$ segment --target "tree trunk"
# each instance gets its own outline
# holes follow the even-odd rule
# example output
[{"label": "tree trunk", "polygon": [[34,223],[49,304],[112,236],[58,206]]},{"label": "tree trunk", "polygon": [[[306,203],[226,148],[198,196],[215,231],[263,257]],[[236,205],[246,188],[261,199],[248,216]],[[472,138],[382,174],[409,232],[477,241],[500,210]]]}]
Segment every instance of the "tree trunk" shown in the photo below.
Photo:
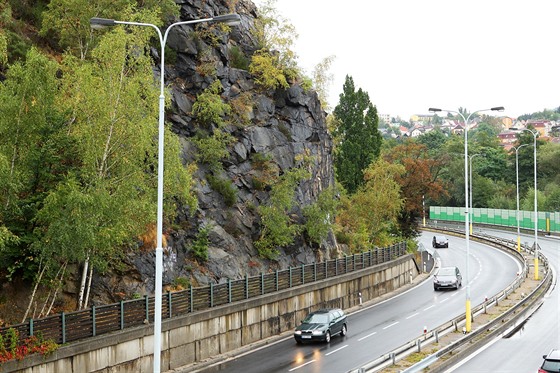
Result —
[{"label": "tree trunk", "polygon": [[91,288],[91,284],[93,275],[93,266],[90,266],[90,269],[88,279],[88,284],[86,290],[86,294],[84,304],[84,308],[86,308],[88,304],[89,300],[89,296]]},{"label": "tree trunk", "polygon": [[[39,285],[41,281],[47,266],[44,266],[37,277],[33,291],[30,298],[29,303],[23,318],[21,322],[25,322],[35,298],[36,293]],[[40,267],[42,264],[41,262]]]},{"label": "tree trunk", "polygon": [[82,309],[83,300],[84,296],[84,292],[86,284],[86,280],[88,271],[89,263],[89,254],[84,263],[84,265],[82,273],[81,283],[79,293],[78,305],[78,309]]}]

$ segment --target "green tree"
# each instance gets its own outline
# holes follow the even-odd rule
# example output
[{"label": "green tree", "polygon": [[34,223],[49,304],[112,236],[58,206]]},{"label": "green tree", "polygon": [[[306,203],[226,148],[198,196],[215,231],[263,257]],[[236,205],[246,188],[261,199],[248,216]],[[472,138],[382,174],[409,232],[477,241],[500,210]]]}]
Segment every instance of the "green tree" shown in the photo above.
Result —
[{"label": "green tree", "polygon": [[336,232],[339,242],[348,244],[353,252],[359,252],[368,250],[375,246],[385,246],[394,242],[398,236],[398,218],[404,204],[400,186],[395,179],[405,172],[404,166],[387,162],[380,157],[364,171],[366,183],[358,188],[357,192],[352,195],[343,194],[336,219]]},{"label": "green tree", "polygon": [[301,226],[292,221],[290,214],[295,204],[295,189],[300,181],[304,180],[310,176],[309,172],[301,165],[284,172],[273,185],[270,194],[270,200],[265,204],[259,206],[258,211],[261,217],[262,230],[259,239],[255,242],[255,246],[262,257],[269,259],[276,259],[279,253],[279,248],[289,245],[293,242],[295,236],[301,232]]},{"label": "green tree", "polygon": [[[157,176],[152,170],[157,170],[157,104],[159,91],[153,77],[151,59],[147,54],[137,53],[137,45],[145,45],[149,36],[144,32],[117,28],[104,36],[92,54],[93,61],[83,61],[68,55],[63,66],[64,76],[59,105],[71,114],[72,122],[67,131],[78,146],[80,167],[69,173],[65,183],[50,193],[38,218],[43,226],[43,256],[48,256],[54,249],[67,247],[73,253],[69,260],[85,263],[78,306],[87,304],[88,295],[86,287],[84,295],[85,278],[91,278],[94,268],[103,271],[122,252],[121,246],[144,233],[155,219],[155,204]],[[166,129],[165,138],[164,210],[169,223],[175,217],[178,202],[194,207],[196,199],[190,194],[192,179],[191,172],[180,163],[178,139]],[[66,206],[67,213],[60,212],[61,206]],[[79,244],[75,236],[80,232]]]},{"label": "green tree", "polygon": [[[93,36],[89,21],[91,17],[117,18],[130,21],[149,22],[160,26],[166,17],[178,14],[178,8],[173,0],[147,0],[140,2],[133,0],[49,0],[48,10],[44,12],[42,22],[41,35],[56,38],[60,48],[84,60],[91,48]],[[146,14],[140,11],[141,9],[151,12],[156,17],[143,18]],[[146,27],[146,31],[154,33],[152,29]],[[137,8],[139,3],[143,4],[142,9]]]},{"label": "green tree", "polygon": [[333,134],[337,141],[335,149],[334,160],[335,169],[338,180],[350,193],[354,193],[364,183],[363,172],[380,154],[382,138],[378,130],[378,119],[376,107],[370,102],[368,93],[359,88],[356,92],[352,77],[346,75],[343,91],[339,97],[339,102],[333,112],[337,124]]},{"label": "green tree", "polygon": [[326,111],[330,111],[331,109],[328,102],[328,86],[332,83],[333,79],[333,75],[329,73],[330,67],[336,56],[332,55],[323,59],[320,63],[316,65],[313,71],[313,87],[316,91],[322,107]]},{"label": "green tree", "polygon": [[314,204],[304,207],[303,212],[306,219],[305,230],[312,243],[320,244],[322,240],[326,239],[329,232],[331,231],[339,201],[336,197],[336,189],[333,187],[329,187],[321,192]]}]

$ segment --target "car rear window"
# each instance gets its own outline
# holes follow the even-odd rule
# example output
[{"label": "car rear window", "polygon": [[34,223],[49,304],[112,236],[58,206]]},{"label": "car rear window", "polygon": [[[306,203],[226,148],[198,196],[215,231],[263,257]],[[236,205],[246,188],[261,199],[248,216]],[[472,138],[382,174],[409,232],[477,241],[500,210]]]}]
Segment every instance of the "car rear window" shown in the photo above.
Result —
[{"label": "car rear window", "polygon": [[546,360],[543,364],[542,369],[552,372],[560,372],[560,360]]}]

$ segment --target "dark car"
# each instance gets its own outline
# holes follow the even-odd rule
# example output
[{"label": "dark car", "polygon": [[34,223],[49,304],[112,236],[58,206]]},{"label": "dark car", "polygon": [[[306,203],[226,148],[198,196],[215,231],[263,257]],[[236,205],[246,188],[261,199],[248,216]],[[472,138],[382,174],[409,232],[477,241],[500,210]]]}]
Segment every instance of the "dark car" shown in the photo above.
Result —
[{"label": "dark car", "polygon": [[322,309],[308,314],[294,332],[294,338],[298,344],[307,341],[319,341],[330,342],[332,336],[337,335],[345,336],[347,332],[347,317],[341,309]]},{"label": "dark car", "polygon": [[542,365],[538,371],[538,373],[547,373],[556,372],[556,373],[560,372],[560,349],[552,349],[547,355],[543,355],[544,360]]},{"label": "dark car", "polygon": [[438,271],[434,276],[433,282],[434,290],[445,289],[458,289],[462,284],[462,277],[458,268],[456,267],[441,267]]},{"label": "dark car", "polygon": [[433,248],[448,248],[448,238],[442,235],[436,235],[433,237],[432,244]]}]

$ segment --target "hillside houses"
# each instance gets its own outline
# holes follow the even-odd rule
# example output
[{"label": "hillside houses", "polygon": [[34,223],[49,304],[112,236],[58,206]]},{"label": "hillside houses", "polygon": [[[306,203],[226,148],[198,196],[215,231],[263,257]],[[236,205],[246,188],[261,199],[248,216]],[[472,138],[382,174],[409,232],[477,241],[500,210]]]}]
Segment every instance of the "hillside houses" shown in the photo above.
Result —
[{"label": "hillside houses", "polygon": [[[518,120],[514,118],[505,117],[502,122],[502,130],[498,135],[498,139],[503,147],[509,150],[517,140],[519,134],[528,128],[533,128],[539,132],[539,138],[549,141],[560,142],[560,121],[542,120]],[[460,135],[464,135],[464,122],[455,119],[441,118],[441,124],[433,124],[433,116],[429,115],[416,115],[411,118],[412,127],[409,128],[402,125],[393,128],[392,137],[417,137],[429,132],[437,128],[448,134]],[[479,123],[476,119],[469,123],[469,131],[477,128]]]}]

